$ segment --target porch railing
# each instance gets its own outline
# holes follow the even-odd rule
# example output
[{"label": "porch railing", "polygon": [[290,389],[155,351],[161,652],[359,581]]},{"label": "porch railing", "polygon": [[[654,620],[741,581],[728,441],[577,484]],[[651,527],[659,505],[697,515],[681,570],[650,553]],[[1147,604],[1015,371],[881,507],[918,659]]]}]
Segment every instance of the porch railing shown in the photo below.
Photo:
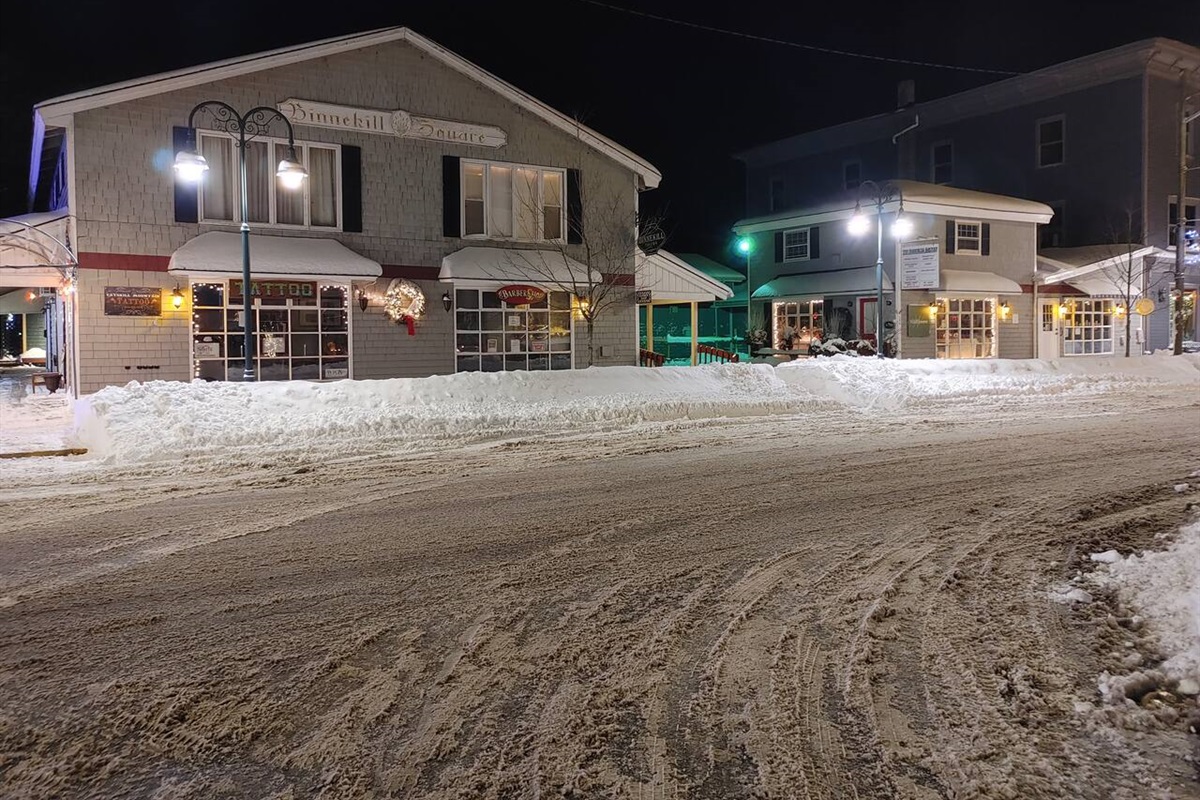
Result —
[{"label": "porch railing", "polygon": [[697,359],[699,364],[714,363],[739,363],[739,354],[707,345],[697,345]]},{"label": "porch railing", "polygon": [[665,356],[650,350],[643,349],[639,349],[639,365],[646,367],[661,367],[665,360]]}]

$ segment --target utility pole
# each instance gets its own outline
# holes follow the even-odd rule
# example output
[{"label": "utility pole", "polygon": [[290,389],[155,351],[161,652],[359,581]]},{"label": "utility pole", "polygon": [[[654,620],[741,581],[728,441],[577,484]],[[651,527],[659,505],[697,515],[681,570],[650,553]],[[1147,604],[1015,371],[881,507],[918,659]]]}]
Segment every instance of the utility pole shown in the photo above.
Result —
[{"label": "utility pole", "polygon": [[1185,334],[1184,293],[1184,277],[1186,240],[1186,214],[1187,180],[1189,169],[1187,161],[1188,125],[1200,116],[1200,112],[1188,114],[1187,72],[1181,72],[1180,82],[1181,88],[1179,144],[1179,182],[1176,206],[1175,264],[1174,283],[1175,311],[1174,320],[1175,334],[1173,355],[1183,354],[1183,343]]}]

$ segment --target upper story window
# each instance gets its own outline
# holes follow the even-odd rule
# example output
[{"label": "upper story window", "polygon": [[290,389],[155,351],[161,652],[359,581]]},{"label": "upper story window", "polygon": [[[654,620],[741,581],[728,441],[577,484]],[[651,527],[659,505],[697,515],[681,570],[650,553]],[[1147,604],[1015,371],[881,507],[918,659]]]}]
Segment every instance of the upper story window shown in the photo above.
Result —
[{"label": "upper story window", "polygon": [[1037,167],[1049,167],[1065,163],[1065,116],[1060,115],[1037,121]]},{"label": "upper story window", "polygon": [[[1187,197],[1185,201],[1184,210],[1184,225],[1185,247],[1189,250],[1200,248],[1200,220],[1197,215],[1200,211],[1196,198]],[[1167,246],[1172,247],[1176,246],[1178,204],[1176,195],[1170,195],[1168,207],[1168,237]]]},{"label": "upper story window", "polygon": [[[328,229],[339,229],[341,225],[340,168],[339,145],[295,142],[296,154],[310,173],[302,188],[293,190],[284,188],[275,174],[278,163],[286,154],[287,140],[261,137],[247,143],[245,152],[247,180],[246,194],[247,222],[263,225]],[[232,136],[217,132],[199,131],[199,148],[208,165],[199,195],[199,221],[204,222],[240,223],[242,204],[236,147]]]},{"label": "upper story window", "polygon": [[844,162],[843,167],[843,182],[845,190],[851,190],[856,189],[862,184],[862,173],[861,162],[858,160]]},{"label": "upper story window", "polygon": [[977,255],[981,254],[982,232],[982,223],[974,221],[955,220],[955,252],[964,255]]},{"label": "upper story window", "polygon": [[1054,212],[1050,222],[1039,226],[1039,248],[1055,248],[1065,246],[1065,204],[1061,201],[1048,204]]},{"label": "upper story window", "polygon": [[768,197],[769,213],[773,213],[784,208],[784,182],[782,178],[771,178],[769,184],[769,193]]},{"label": "upper story window", "polygon": [[783,261],[806,260],[810,258],[810,228],[788,230],[783,233]]},{"label": "upper story window", "polygon": [[950,140],[933,144],[931,150],[931,161],[932,183],[937,184],[950,184],[953,180],[953,144]]},{"label": "upper story window", "polygon": [[502,238],[526,241],[563,241],[565,228],[565,170],[513,164],[463,160],[462,165],[462,237]]}]

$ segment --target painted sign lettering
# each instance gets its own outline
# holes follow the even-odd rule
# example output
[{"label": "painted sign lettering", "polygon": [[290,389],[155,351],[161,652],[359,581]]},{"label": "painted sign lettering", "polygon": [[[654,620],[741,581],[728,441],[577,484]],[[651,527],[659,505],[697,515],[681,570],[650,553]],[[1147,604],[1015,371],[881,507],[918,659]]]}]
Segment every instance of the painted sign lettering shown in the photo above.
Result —
[{"label": "painted sign lettering", "polygon": [[158,317],[162,315],[162,292],[161,288],[143,287],[112,287],[106,286],[104,290],[104,315],[109,316],[147,316]]},{"label": "painted sign lettering", "polygon": [[291,98],[278,104],[279,111],[293,123],[301,125],[448,142],[456,144],[498,147],[505,145],[508,139],[505,131],[496,127],[413,115],[405,110],[386,110],[358,108]]},{"label": "painted sign lettering", "polygon": [[547,291],[538,287],[529,285],[514,284],[500,287],[497,291],[497,295],[505,304],[514,306],[539,304],[546,299]]}]

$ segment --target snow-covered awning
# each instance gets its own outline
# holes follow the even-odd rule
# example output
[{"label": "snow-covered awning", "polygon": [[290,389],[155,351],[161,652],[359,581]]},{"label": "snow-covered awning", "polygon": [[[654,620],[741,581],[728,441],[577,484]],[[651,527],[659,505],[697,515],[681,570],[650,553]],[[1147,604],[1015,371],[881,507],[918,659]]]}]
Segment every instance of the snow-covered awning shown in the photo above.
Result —
[{"label": "snow-covered awning", "polygon": [[68,211],[62,210],[54,212],[41,212],[0,219],[0,275],[21,276],[23,282],[27,276],[33,281],[40,275],[46,276],[50,283],[31,283],[22,285],[57,285],[63,279],[63,271],[76,264],[76,258],[67,245],[68,240]]},{"label": "snow-covered awning", "polygon": [[593,271],[589,281],[588,267],[558,250],[522,249],[472,246],[463,248],[444,257],[438,279],[443,282],[493,284],[520,282],[556,285],[560,287],[587,285],[600,282],[601,276]]},{"label": "snow-covered awning", "polygon": [[[381,264],[359,255],[334,239],[293,237],[250,234],[251,269],[254,277],[293,277],[298,276],[360,278],[378,278],[382,273]],[[214,231],[202,234],[188,241],[174,252],[167,270],[174,273],[197,273],[242,274],[242,254],[240,233]]]},{"label": "snow-covered awning", "polygon": [[[1076,277],[1064,282],[1068,285],[1090,296],[1097,297],[1105,297],[1122,298],[1126,296],[1125,288],[1109,277],[1101,273],[1094,273],[1087,276]],[[1129,296],[1141,296],[1140,286],[1132,284],[1129,288]],[[1055,286],[1060,284],[1050,284],[1045,287],[1046,292],[1053,292]],[[1140,282],[1140,273],[1135,276]]]},{"label": "snow-covered awning", "polygon": [[991,272],[940,269],[939,292],[960,292],[990,294],[1022,294],[1021,285],[1010,279]]},{"label": "snow-covered awning", "polygon": [[727,299],[733,294],[731,287],[710,277],[673,254],[663,250],[649,256],[639,256],[642,261],[637,270],[636,285],[637,290],[651,291],[651,303],[690,302],[710,302]]},{"label": "snow-covered awning", "polygon": [[[792,298],[804,298],[819,299],[827,295],[854,294],[873,294],[876,290],[876,274],[875,267],[860,267],[847,269],[783,276],[774,279],[756,289],[751,296],[756,299]],[[893,284],[885,273],[883,279],[883,290],[891,291]]]}]

